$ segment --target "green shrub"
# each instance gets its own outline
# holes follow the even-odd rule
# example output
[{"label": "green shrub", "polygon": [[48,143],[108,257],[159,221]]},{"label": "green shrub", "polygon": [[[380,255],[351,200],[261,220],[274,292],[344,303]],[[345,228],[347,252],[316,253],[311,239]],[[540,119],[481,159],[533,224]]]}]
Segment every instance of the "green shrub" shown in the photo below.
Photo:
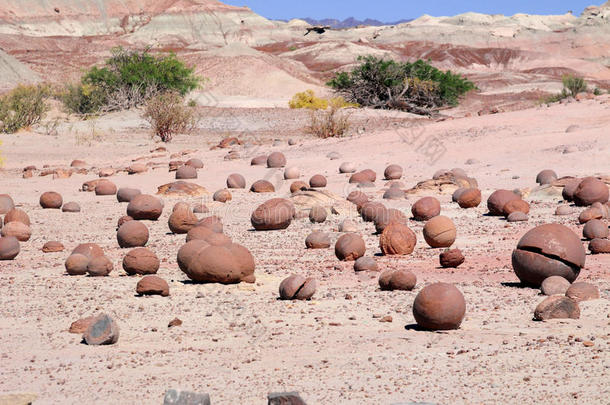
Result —
[{"label": "green shrub", "polygon": [[185,105],[183,97],[177,92],[166,92],[152,97],[147,103],[143,116],[150,124],[153,131],[153,135],[159,136],[163,142],[169,142],[175,133],[190,133],[196,128],[199,120],[195,108]]},{"label": "green shrub", "polygon": [[102,67],[93,67],[83,75],[79,84],[67,87],[62,100],[69,111],[80,114],[90,114],[127,109],[143,105],[156,94],[168,92],[176,92],[183,96],[198,87],[203,80],[194,74],[194,69],[187,66],[173,54],[157,56],[144,51],[128,51],[120,47],[113,49],[111,57],[107,59]]},{"label": "green shrub", "polygon": [[596,87],[593,92],[594,95],[597,96],[602,95],[603,93],[603,92],[600,88]]},{"label": "green shrub", "polygon": [[571,75],[566,75],[562,77],[562,82],[564,87],[564,91],[571,96],[574,97],[579,93],[587,91],[587,83],[583,78]]},{"label": "green shrub", "polygon": [[349,72],[339,72],[327,84],[348,100],[359,105],[376,108],[397,109],[423,114],[429,113],[433,110],[445,105],[457,105],[460,97],[469,91],[477,88],[474,84],[458,74],[447,71],[443,72],[423,60],[419,60],[413,63],[406,62],[402,63],[391,60],[386,60],[372,56],[358,57],[360,64]]},{"label": "green shrub", "polygon": [[0,97],[0,133],[13,133],[23,128],[26,128],[39,122],[44,116],[48,109],[46,101],[50,93],[48,86],[40,85],[19,85],[8,93]]}]

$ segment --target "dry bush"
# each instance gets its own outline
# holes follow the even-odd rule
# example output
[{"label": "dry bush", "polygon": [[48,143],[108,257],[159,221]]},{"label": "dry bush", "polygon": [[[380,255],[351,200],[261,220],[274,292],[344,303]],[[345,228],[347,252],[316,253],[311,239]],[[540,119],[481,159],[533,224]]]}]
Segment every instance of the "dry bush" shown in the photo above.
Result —
[{"label": "dry bush", "polygon": [[338,102],[334,102],[331,100],[329,108],[325,110],[315,110],[311,111],[310,120],[310,125],[306,128],[306,132],[323,139],[334,137],[341,137],[346,135],[350,127],[350,113],[343,110]]},{"label": "dry bush", "polygon": [[13,133],[23,128],[26,128],[41,121],[48,109],[46,101],[49,96],[49,90],[48,86],[40,85],[19,85],[8,93],[0,97],[0,133]]},{"label": "dry bush", "polygon": [[180,133],[187,134],[196,129],[199,119],[195,107],[190,107],[185,105],[183,96],[176,92],[168,92],[156,96],[150,99],[147,103],[143,116],[150,124],[153,131],[153,135],[159,136],[163,142],[169,142],[175,134]]}]

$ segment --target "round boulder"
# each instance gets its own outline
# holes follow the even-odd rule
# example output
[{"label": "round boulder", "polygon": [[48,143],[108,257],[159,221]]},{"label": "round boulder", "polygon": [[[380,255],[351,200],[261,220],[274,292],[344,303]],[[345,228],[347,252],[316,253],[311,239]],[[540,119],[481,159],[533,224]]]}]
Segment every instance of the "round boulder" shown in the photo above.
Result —
[{"label": "round boulder", "polygon": [[134,197],[129,203],[127,207],[127,215],[136,220],[157,220],[161,216],[163,209],[163,205],[160,199],[153,196],[144,194],[141,194]]},{"label": "round boulder", "polygon": [[87,265],[87,273],[92,277],[101,277],[109,275],[113,269],[113,265],[111,261],[108,257],[104,256],[99,256],[91,259]]},{"label": "round boulder", "polygon": [[349,162],[345,162],[341,164],[339,168],[339,172],[343,174],[356,172],[356,167],[353,163]]},{"label": "round boulder", "polygon": [[30,226],[31,222],[29,217],[27,213],[21,209],[17,208],[13,208],[7,212],[4,218],[4,223],[5,225],[11,222],[20,222],[26,225]]},{"label": "round boulder", "polygon": [[87,268],[90,258],[82,254],[76,253],[77,254],[72,254],[66,259],[65,263],[65,267],[67,274],[72,275],[85,275],[87,272]]},{"label": "round boulder", "polygon": [[66,202],[62,207],[62,212],[71,213],[77,213],[81,211],[81,209],[80,205],[76,202]]},{"label": "round boulder", "polygon": [[41,250],[45,253],[52,253],[61,252],[64,250],[64,246],[61,242],[55,241],[49,241],[44,244]]},{"label": "round boulder", "polygon": [[276,230],[287,229],[296,213],[295,208],[291,201],[280,198],[274,198],[258,206],[251,216],[251,223],[255,230],[259,231],[268,230]]},{"label": "round boulder", "polygon": [[139,295],[158,295],[166,297],[170,295],[169,290],[169,286],[167,282],[163,279],[157,276],[152,275],[148,275],[141,278],[138,282],[136,286],[136,293]]},{"label": "round boulder", "polygon": [[275,192],[275,188],[272,183],[266,180],[258,180],[252,184],[250,190],[251,192],[260,193],[268,193]]},{"label": "round boulder", "polygon": [[600,180],[594,177],[586,177],[578,185],[573,196],[574,203],[578,206],[589,206],[596,202],[599,202],[605,204],[609,199],[610,190],[606,184]]},{"label": "round boulder", "polygon": [[268,156],[267,161],[267,167],[270,168],[278,168],[285,167],[286,163],[286,158],[283,153],[279,152],[273,152]]},{"label": "round boulder", "polygon": [[300,176],[300,172],[298,168],[299,167],[292,166],[290,167],[285,168],[284,173],[284,178],[285,180],[298,179]]},{"label": "round boulder", "polygon": [[251,165],[254,166],[263,166],[267,164],[268,155],[261,155],[260,156],[254,157],[251,161]]},{"label": "round boulder", "polygon": [[327,213],[326,209],[320,206],[313,206],[310,211],[309,216],[310,221],[313,223],[321,223],[325,222],[327,217]]},{"label": "round boulder", "polygon": [[593,239],[589,244],[589,251],[593,254],[610,254],[610,240],[606,239]]},{"label": "round boulder", "polygon": [[121,187],[123,188],[118,189],[117,194],[116,194],[118,202],[122,203],[125,202],[129,202],[135,197],[141,194],[141,192],[139,189],[131,188],[127,188]]},{"label": "round boulder", "polygon": [[504,206],[509,202],[515,200],[519,200],[522,198],[520,196],[509,190],[497,190],[491,194],[487,201],[487,205],[490,215],[497,216],[502,216]]},{"label": "round boulder", "polygon": [[595,238],[603,239],[608,237],[610,233],[608,226],[605,222],[599,219],[592,219],[586,223],[583,229],[583,235],[584,239],[588,240],[597,239]]},{"label": "round boulder", "polygon": [[354,272],[361,272],[365,271],[370,272],[375,272],[379,271],[378,266],[376,260],[372,257],[364,256],[357,259],[354,263]]},{"label": "round boulder", "polygon": [[168,224],[170,231],[176,234],[184,234],[188,232],[193,228],[194,228],[198,221],[198,219],[191,210],[189,205],[185,203],[177,203],[174,207],[171,215],[168,220]]},{"label": "round boulder", "polygon": [[30,239],[31,235],[31,230],[29,226],[21,222],[13,221],[5,225],[0,231],[0,235],[3,237],[7,237],[12,236],[16,238],[21,242],[26,242]]},{"label": "round boulder", "polygon": [[290,191],[291,193],[295,193],[299,191],[307,190],[309,188],[308,184],[302,181],[294,181],[290,186]]},{"label": "round boulder", "polygon": [[365,243],[363,239],[360,235],[353,233],[348,233],[341,236],[337,241],[335,245],[335,253],[338,259],[342,261],[355,261],[360,257],[364,256],[366,251],[366,247]]},{"label": "round boulder", "polygon": [[534,312],[534,319],[541,321],[552,319],[580,319],[580,309],[577,302],[564,296],[558,295],[553,295],[543,300],[536,308]]},{"label": "round boulder", "polygon": [[571,282],[577,278],[581,269],[585,264],[585,250],[579,238],[572,230],[561,224],[545,224],[532,229],[522,237],[512,255],[512,265],[515,273],[522,283],[536,287],[540,287],[541,283],[550,276],[560,276]]},{"label": "round boulder", "polygon": [[187,160],[185,164],[186,166],[190,166],[196,169],[201,169],[205,166],[204,165],[201,159],[196,158],[192,158],[188,160]]},{"label": "round boulder", "polygon": [[329,248],[331,244],[330,238],[328,234],[320,231],[315,231],[310,233],[305,240],[305,244],[308,249],[322,249]]},{"label": "round boulder", "polygon": [[156,274],[160,266],[160,262],[157,256],[150,249],[139,247],[141,248],[136,248],[128,252],[123,259],[122,266],[125,271],[128,275],[137,275]]},{"label": "round boulder", "polygon": [[326,187],[327,183],[327,180],[323,175],[317,174],[310,178],[309,183],[311,188],[322,188]]},{"label": "round boulder", "polygon": [[279,295],[282,300],[309,300],[314,295],[317,288],[317,281],[313,278],[308,278],[298,275],[292,275],[280,282],[279,291]]},{"label": "round boulder", "polygon": [[387,166],[384,172],[384,178],[387,180],[397,180],[401,178],[403,174],[403,169],[400,165],[394,164],[390,164],[392,165]]},{"label": "round boulder", "polygon": [[456,268],[465,262],[465,258],[460,249],[447,249],[440,254],[439,259],[441,267],[446,268]]},{"label": "round boulder", "polygon": [[478,207],[481,202],[482,197],[480,189],[472,188],[468,188],[461,192],[457,198],[457,202],[460,207],[466,209]]},{"label": "round boulder", "polygon": [[147,227],[140,221],[133,220],[125,223],[117,230],[117,239],[118,243],[121,248],[126,248],[141,247],[145,246],[149,238],[149,232]]},{"label": "round boulder", "polygon": [[192,241],[193,245],[182,255],[185,256],[187,252],[190,257],[182,257],[184,271],[188,277],[194,281],[211,283],[233,284],[241,282],[254,282],[254,275],[255,265],[253,257],[245,247],[236,244],[232,244],[221,246],[213,246],[197,241]]},{"label": "round boulder", "polygon": [[435,283],[427,286],[419,292],[414,301],[413,306],[413,314],[418,325],[422,328],[430,330],[447,330],[458,329],[464,319],[466,307],[464,296],[454,285],[445,283]]},{"label": "round boulder", "polygon": [[15,208],[14,202],[10,196],[11,195],[5,194],[0,194],[0,215],[6,214],[8,212],[14,208]]},{"label": "round boulder", "polygon": [[570,286],[570,282],[564,278],[559,276],[552,276],[547,278],[541,283],[541,287],[540,287],[542,294],[549,296],[554,295],[564,295]]},{"label": "round boulder", "polygon": [[20,246],[19,242],[16,237],[11,236],[6,237],[0,237],[0,260],[13,260],[20,252]]},{"label": "round boulder", "polygon": [[541,185],[552,184],[558,177],[554,170],[547,169],[540,172],[539,172],[536,178],[536,182]]},{"label": "round boulder", "polygon": [[397,222],[392,222],[385,227],[380,237],[380,248],[384,255],[408,255],[412,253],[416,244],[416,235],[407,225]]},{"label": "round boulder", "polygon": [[223,189],[216,191],[213,195],[213,200],[218,202],[225,203],[232,200],[232,195],[228,189]]},{"label": "round boulder", "polygon": [[424,238],[430,247],[435,248],[450,247],[455,241],[457,233],[455,226],[452,220],[444,216],[436,216],[428,221],[425,225],[423,231]]},{"label": "round boulder", "polygon": [[396,290],[401,291],[411,291],[416,286],[417,280],[415,274],[408,270],[404,269],[398,270],[385,270],[380,276],[378,281],[381,291],[392,291]]},{"label": "round boulder", "polygon": [[104,179],[101,179],[96,183],[95,188],[95,194],[98,196],[102,196],[115,195],[117,192],[117,186],[112,182],[108,180]]},{"label": "round boulder", "polygon": [[439,215],[441,211],[441,207],[440,203],[436,198],[432,197],[424,197],[420,199],[412,206],[411,210],[413,217],[416,221],[426,221]]},{"label": "round boulder", "polygon": [[39,201],[42,208],[47,209],[60,209],[63,204],[63,199],[60,194],[56,192],[50,191],[51,192],[46,192],[41,195]]},{"label": "round boulder", "polygon": [[175,175],[175,179],[179,180],[196,179],[198,177],[196,168],[190,165],[186,165],[181,166],[176,170]]},{"label": "round boulder", "polygon": [[234,174],[229,175],[226,181],[227,187],[227,188],[232,189],[244,189],[246,186],[246,181],[243,175],[236,173],[232,173]]},{"label": "round boulder", "polygon": [[565,296],[577,302],[593,300],[600,298],[600,292],[598,287],[590,283],[584,282],[575,282],[565,291]]}]

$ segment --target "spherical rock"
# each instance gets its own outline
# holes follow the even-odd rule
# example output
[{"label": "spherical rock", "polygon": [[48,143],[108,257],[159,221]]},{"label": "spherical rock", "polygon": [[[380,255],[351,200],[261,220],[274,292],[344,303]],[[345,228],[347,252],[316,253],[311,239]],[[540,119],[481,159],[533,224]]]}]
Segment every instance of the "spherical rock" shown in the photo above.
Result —
[{"label": "spherical rock", "polygon": [[512,265],[515,273],[522,283],[536,287],[540,286],[544,279],[553,275],[560,276],[572,282],[577,278],[581,268],[585,266],[585,250],[578,236],[568,228],[560,224],[545,224],[532,229],[522,237],[512,255]]},{"label": "spherical rock", "polygon": [[11,197],[7,194],[0,194],[0,215],[6,214],[8,212],[14,208],[15,208],[14,202]]},{"label": "spherical rock", "polygon": [[63,203],[62,197],[59,193],[51,191],[52,192],[47,192],[43,193],[40,197],[40,204],[42,208],[49,209],[60,209]]},{"label": "spherical rock", "polygon": [[117,192],[117,186],[112,182],[108,180],[104,179],[101,179],[96,183],[95,188],[95,194],[98,196],[102,196],[115,195]]},{"label": "spherical rock", "polygon": [[72,253],[66,260],[65,263],[65,267],[67,274],[72,275],[85,275],[87,272],[87,268],[90,258],[82,254],[76,253],[77,254]]},{"label": "spherical rock", "polygon": [[328,234],[324,232],[319,231],[315,231],[310,233],[305,240],[305,244],[308,249],[322,249],[329,248],[331,244],[330,238]]},{"label": "spherical rock", "polygon": [[440,215],[441,207],[440,202],[436,198],[432,197],[423,197],[417,201],[412,207],[411,210],[413,217],[416,221],[426,221],[439,215]]},{"label": "spherical rock", "polygon": [[592,254],[610,254],[610,240],[606,239],[593,239],[589,244],[589,249]]},{"label": "spherical rock", "polygon": [[268,156],[267,161],[267,167],[270,168],[280,168],[285,166],[286,164],[286,159],[283,153],[279,152],[273,152]]},{"label": "spherical rock", "polygon": [[313,206],[310,211],[309,216],[310,221],[313,223],[321,223],[325,222],[327,217],[327,213],[326,209],[320,206]]},{"label": "spherical rock", "polygon": [[439,258],[441,267],[446,268],[456,268],[465,262],[465,258],[460,249],[447,249],[440,254]]},{"label": "spherical rock", "polygon": [[149,232],[147,227],[140,221],[133,220],[125,223],[117,230],[117,239],[118,243],[121,248],[129,248],[145,246],[149,238]]},{"label": "spherical rock", "polygon": [[189,205],[185,203],[179,203],[174,206],[174,208],[168,220],[168,224],[170,231],[176,234],[184,234],[188,232],[193,228],[194,228],[198,221],[198,219],[191,210]]},{"label": "spherical rock", "polygon": [[424,238],[431,248],[450,247],[455,241],[457,232],[453,221],[447,217],[443,216],[436,216],[428,221],[425,225],[423,231]]},{"label": "spherical rock", "polygon": [[366,251],[366,247],[365,243],[363,239],[360,235],[353,233],[348,233],[341,236],[337,241],[335,245],[335,253],[338,259],[342,261],[355,261],[360,257],[364,256]]},{"label": "spherical rock", "polygon": [[207,228],[216,233],[222,233],[223,231],[223,225],[222,220],[218,217],[214,215],[212,216],[206,217],[202,219],[197,222],[196,227],[203,227]]},{"label": "spherical rock", "polygon": [[309,188],[308,184],[302,181],[294,181],[290,186],[290,191],[291,193],[295,193],[299,191],[306,190]]},{"label": "spherical rock", "polygon": [[141,278],[138,282],[136,286],[136,293],[139,295],[154,295],[169,296],[169,286],[165,280],[157,276],[152,275],[148,275]]},{"label": "spherical rock", "polygon": [[326,187],[327,183],[327,180],[323,175],[317,174],[310,178],[309,183],[311,188],[322,188]]},{"label": "spherical rock", "polygon": [[466,188],[463,192],[459,194],[457,202],[460,207],[465,209],[478,207],[481,202],[482,198],[481,191],[475,188]]},{"label": "spherical rock", "polygon": [[232,200],[232,195],[229,190],[225,189],[223,189],[216,191],[213,195],[213,200],[218,202],[225,203]]},{"label": "spherical rock", "polygon": [[540,287],[542,294],[549,296],[554,295],[564,295],[570,286],[570,282],[564,278],[559,276],[552,276],[548,277],[542,282]]},{"label": "spherical rock", "polygon": [[130,275],[140,274],[138,275],[152,274],[156,274],[160,266],[160,262],[155,253],[148,249],[140,247],[141,248],[136,248],[128,252],[123,259],[122,266],[126,273]]},{"label": "spherical rock", "polygon": [[18,239],[12,236],[6,237],[0,237],[0,260],[12,260],[19,254],[20,250],[20,245]]},{"label": "spherical rock", "polygon": [[62,212],[71,213],[77,213],[81,211],[81,208],[79,204],[75,202],[66,202],[62,207]]},{"label": "spherical rock", "polygon": [[418,325],[422,328],[430,330],[445,330],[458,329],[464,319],[466,307],[464,296],[454,285],[445,283],[434,283],[421,290],[416,297],[413,306],[413,314]]},{"label": "spherical rock", "polygon": [[365,170],[355,173],[350,177],[349,182],[350,183],[374,183],[376,179],[376,173],[373,171],[369,169],[365,169]]},{"label": "spherical rock", "polygon": [[376,260],[372,257],[364,256],[357,259],[354,263],[354,272],[361,272],[366,271],[371,272],[375,272],[379,271]]},{"label": "spherical rock", "polygon": [[387,209],[382,203],[376,202],[368,202],[363,204],[361,209],[360,214],[362,218],[365,222],[373,222],[376,218],[384,216]]},{"label": "spherical rock", "polygon": [[516,199],[510,201],[506,203],[502,209],[503,215],[507,217],[511,214],[515,212],[520,212],[526,214],[528,214],[530,210],[530,205],[525,201],[521,199]]},{"label": "spherical rock", "polygon": [[204,166],[203,161],[197,158],[190,158],[185,164],[186,166],[190,166],[196,169],[202,169]]},{"label": "spherical rock", "polygon": [[528,214],[518,211],[512,213],[507,216],[507,222],[524,222],[528,221],[529,217]]},{"label": "spherical rock", "polygon": [[[228,284],[238,283],[242,281],[253,282],[254,278],[254,261],[247,249],[242,246],[234,244],[219,246],[215,246],[199,244],[190,248],[188,252],[191,256],[190,261],[188,258],[184,259],[183,270],[187,275],[191,279],[198,282],[208,282]],[[198,242],[197,240],[189,243]]]},{"label": "spherical rock", "polygon": [[383,199],[397,200],[401,200],[405,198],[405,192],[399,188],[397,187],[390,187],[389,189],[385,191],[383,195]]},{"label": "spherical rock", "polygon": [[298,275],[292,275],[280,282],[279,291],[279,295],[282,300],[308,300],[314,295],[317,288],[317,281],[312,278],[308,278]]},{"label": "spherical rock", "polygon": [[134,220],[133,219],[133,218],[129,216],[125,215],[126,216],[121,216],[117,222],[117,229],[126,222]]},{"label": "spherical rock", "polygon": [[107,276],[113,269],[113,265],[109,258],[105,256],[99,256],[91,259],[87,265],[87,272],[90,276],[94,277],[98,277]]},{"label": "spherical rock", "polygon": [[240,174],[234,173],[230,175],[229,175],[226,181],[227,187],[227,188],[232,189],[244,189],[246,186],[246,182],[245,177]]},{"label": "spherical rock", "polygon": [[582,211],[579,215],[579,223],[584,224],[592,220],[597,219],[601,219],[604,217],[602,211],[599,209],[595,207],[592,206]]},{"label": "spherical rock", "polygon": [[604,203],[608,202],[610,191],[607,185],[599,179],[592,177],[587,177],[579,183],[573,195],[574,203],[578,206],[589,206],[596,202]]},{"label": "spherical rock", "polygon": [[251,165],[254,166],[263,166],[267,164],[268,155],[261,155],[260,156],[254,157],[251,161]]},{"label": "spherical rock", "polygon": [[29,226],[21,222],[13,221],[5,225],[0,231],[0,235],[3,237],[7,237],[12,236],[16,238],[21,242],[25,242],[29,240],[31,236],[31,230]]},{"label": "spherical rock", "polygon": [[144,194],[141,194],[134,197],[129,203],[127,207],[127,215],[136,220],[157,220],[161,216],[163,209],[163,205],[160,199],[153,196]]},{"label": "spherical rock", "polygon": [[299,167],[292,166],[291,167],[287,167],[284,171],[284,179],[288,180],[291,179],[298,179],[300,176],[300,172],[298,168]]},{"label": "spherical rock", "polygon": [[377,215],[374,220],[375,229],[377,233],[381,234],[384,230],[390,223],[395,222],[406,225],[408,221],[407,216],[401,211],[397,209],[392,208],[384,211],[381,215]]},{"label": "spherical rock", "polygon": [[85,243],[83,244],[79,244],[71,253],[71,255],[77,254],[81,254],[87,257],[89,260],[95,257],[103,256],[104,253],[100,246],[94,243]]},{"label": "spherical rock", "polygon": [[392,165],[387,166],[384,172],[384,178],[387,180],[396,180],[401,178],[403,174],[403,169],[400,165],[394,164],[390,164]]},{"label": "spherical rock", "polygon": [[416,244],[416,235],[407,225],[397,222],[392,222],[386,226],[380,237],[380,246],[381,250],[384,255],[407,255],[412,253]]},{"label": "spherical rock", "polygon": [[580,319],[580,309],[577,302],[564,296],[558,295],[554,295],[546,298],[537,306],[534,312],[534,319],[541,321],[552,319]]},{"label": "spherical rock", "polygon": [[573,201],[574,195],[575,192],[579,185],[582,180],[582,179],[578,178],[574,178],[566,182],[562,191],[562,196],[566,201],[571,202]]},{"label": "spherical rock", "polygon": [[487,201],[487,205],[490,215],[499,216],[503,215],[503,209],[506,204],[511,201],[515,200],[519,200],[522,198],[520,196],[509,190],[501,190],[496,191],[491,194]]},{"label": "spherical rock", "polygon": [[356,167],[353,163],[349,162],[345,162],[341,164],[339,168],[339,172],[343,174],[348,173],[352,173],[356,172]]},{"label": "spherical rock", "polygon": [[584,282],[575,282],[565,291],[565,296],[577,302],[593,300],[600,298],[600,292],[598,287],[590,283]]},{"label": "spherical rock", "polygon": [[567,205],[561,205],[556,208],[555,213],[556,216],[564,216],[571,215],[573,211],[571,207]]},{"label": "spherical rock", "polygon": [[404,269],[397,270],[385,270],[380,276],[378,281],[381,291],[411,291],[415,286],[417,282],[416,276],[411,271]]},{"label": "spherical rock", "polygon": [[197,170],[195,167],[188,165],[185,164],[177,169],[175,173],[175,179],[180,180],[193,179],[197,179],[198,175],[197,174]]},{"label": "spherical rock", "polygon": [[608,226],[604,221],[597,219],[592,219],[586,223],[583,229],[583,235],[584,239],[588,240],[597,239],[595,238],[603,239],[608,237],[610,233]]},{"label": "spherical rock", "polygon": [[352,203],[356,205],[359,211],[362,206],[369,202],[369,197],[364,193],[358,190],[357,190],[350,192],[347,197],[347,200]]},{"label": "spherical rock", "polygon": [[31,222],[29,217],[27,213],[21,209],[17,208],[13,208],[7,212],[4,218],[4,223],[5,225],[11,222],[20,222],[26,225],[30,226]]},{"label": "spherical rock", "polygon": [[459,198],[468,188],[464,187],[460,187],[453,192],[452,197],[452,201],[454,202],[458,202]]},{"label": "spherical rock", "polygon": [[125,202],[130,202],[132,199],[141,194],[141,192],[139,189],[131,188],[127,188],[121,187],[123,188],[118,189],[117,194],[116,194],[118,202],[122,203]]},{"label": "spherical rock", "polygon": [[268,193],[275,192],[275,188],[272,183],[266,180],[258,180],[252,184],[250,190],[251,192],[260,193]]},{"label": "spherical rock", "polygon": [[558,177],[554,170],[547,169],[540,172],[539,172],[536,178],[536,182],[541,185],[552,184],[556,179],[557,181]]},{"label": "spherical rock", "polygon": [[257,231],[266,230],[278,230],[287,228],[291,222],[296,213],[295,208],[291,201],[280,198],[274,198],[258,206],[251,216],[251,224]]},{"label": "spherical rock", "polygon": [[338,231],[344,233],[353,233],[358,232],[359,228],[355,222],[349,219],[345,219],[339,224],[338,229]]},{"label": "spherical rock", "polygon": [[61,242],[55,241],[49,241],[44,244],[41,250],[45,253],[50,253],[61,252],[64,250],[64,246]]},{"label": "spherical rock", "polygon": [[132,175],[137,174],[144,173],[148,171],[148,167],[144,164],[139,163],[135,163],[130,165],[127,169],[128,174]]}]

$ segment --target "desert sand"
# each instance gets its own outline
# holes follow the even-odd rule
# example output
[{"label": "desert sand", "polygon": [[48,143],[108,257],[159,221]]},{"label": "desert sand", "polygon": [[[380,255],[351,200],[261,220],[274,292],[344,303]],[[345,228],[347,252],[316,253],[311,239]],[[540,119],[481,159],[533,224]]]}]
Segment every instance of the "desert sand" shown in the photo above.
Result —
[{"label": "desert sand", "polygon": [[[7,193],[32,219],[32,236],[14,260],[0,262],[0,341],[1,345],[0,393],[35,393],[35,404],[78,403],[160,403],[170,387],[209,393],[214,404],[264,404],[269,391],[298,391],[308,404],[387,404],[407,402],[488,404],[498,403],[605,404],[610,396],[610,255],[588,255],[578,280],[595,284],[602,298],[580,303],[581,319],[533,320],[534,307],[544,298],[538,289],[521,287],[511,265],[511,253],[525,232],[544,223],[562,223],[581,236],[577,206],[566,216],[554,216],[556,206],[564,204],[559,187],[537,187],[536,173],[553,168],[559,176],[598,176],[610,183],[610,94],[548,105],[535,103],[541,95],[558,90],[562,72],[573,71],[602,86],[610,80],[607,58],[610,30],[600,16],[610,16],[610,6],[592,9],[581,16],[490,16],[426,17],[395,27],[336,30],[302,43],[302,22],[279,23],[214,1],[176,2],[105,2],[107,23],[94,27],[85,23],[100,16],[98,9],[82,10],[72,0],[59,3],[61,18],[47,12],[42,1],[11,2],[0,22],[1,73],[7,65],[14,76],[1,78],[5,89],[22,81],[47,80],[54,73],[72,78],[84,66],[102,60],[111,44],[139,44],[153,39],[187,44],[178,52],[211,79],[207,88],[193,95],[204,118],[193,135],[178,135],[168,144],[157,143],[137,110],[109,114],[86,121],[67,116],[56,105],[43,123],[17,134],[0,135],[4,164],[0,179],[0,194]],[[431,119],[404,113],[362,109],[353,112],[353,130],[349,137],[321,140],[304,133],[308,112],[287,109],[287,101],[294,93],[311,87],[324,95],[324,74],[352,65],[355,56],[373,51],[406,57],[429,56],[443,68],[456,68],[476,82],[480,90],[467,96],[462,105]],[[100,167],[118,170],[110,179],[119,187],[134,187],[154,196],[159,186],[176,180],[167,167],[173,153],[205,162],[195,181],[210,193],[202,197],[161,197],[165,207],[158,221],[146,221],[151,236],[147,245],[162,260],[158,274],[170,284],[170,297],[140,297],[134,292],[139,277],[128,277],[120,266],[127,249],[118,248],[115,225],[127,208],[113,197],[80,191],[83,183],[97,178]],[[439,268],[439,249],[428,248],[422,237],[423,222],[407,221],[417,236],[416,250],[409,256],[382,256],[374,226],[362,219],[345,197],[357,188],[338,169],[341,162],[353,162],[359,171],[368,167],[378,173],[374,187],[360,189],[375,200],[407,213],[418,198],[431,195],[441,200],[442,214],[453,219],[459,233],[455,245],[467,259],[458,269]],[[256,260],[255,284],[193,284],[178,267],[175,257],[185,238],[170,232],[167,221],[174,203],[204,204],[223,221],[225,234],[249,249]],[[284,153],[290,166],[298,166],[303,182],[315,174],[325,175],[338,212],[319,225],[299,217],[284,231],[254,232],[249,217],[257,206],[272,197],[292,198],[282,170],[250,165],[251,158],[276,151]],[[432,177],[440,169],[461,168],[477,180],[484,199],[478,208],[463,210],[450,200],[454,188],[421,190],[400,200],[384,200],[383,170],[390,164],[402,165],[404,190]],[[412,303],[421,288],[438,281],[456,284],[466,299],[466,315],[460,329],[442,332],[423,331],[415,327]],[[339,262],[333,249],[343,219],[353,219],[366,244],[366,255],[375,258],[381,270],[407,268],[418,276],[414,291],[380,292],[377,273],[355,274],[352,262]],[[67,276],[63,264],[73,248],[86,241],[99,244],[115,266],[109,277]],[[68,330],[74,320],[103,312],[113,316],[120,328],[119,342],[108,346],[88,346]],[[508,223],[501,217],[488,217],[485,201],[494,190],[518,189],[532,208],[527,222]],[[311,301],[279,301],[278,283],[293,273],[316,278],[320,285]],[[38,201],[44,191],[55,191],[82,206],[79,214],[41,208]],[[233,201],[222,203],[211,201],[230,173],[241,173],[247,180],[246,190],[232,190]],[[172,20],[194,15],[213,35],[174,32]],[[315,229],[331,234],[330,249],[306,250],[304,239]],[[74,158],[86,161],[85,171],[64,178],[40,175],[46,169],[67,169]],[[247,188],[259,178],[271,181],[277,190],[271,194],[250,193]],[[62,253],[41,253],[42,245],[56,239],[66,246]],[[135,162],[148,164],[149,171],[129,176],[123,169]],[[229,135],[244,142],[226,149],[212,148]],[[126,28],[121,19],[128,13],[148,22]],[[461,24],[470,26],[450,43],[441,41]],[[255,29],[236,29],[236,18],[256,25]],[[36,166],[33,177],[23,179],[23,167]],[[484,31],[489,44],[468,41]],[[425,43],[415,39],[428,31],[435,33]],[[183,321],[182,326],[167,327],[174,317]],[[566,41],[588,47],[559,46]],[[231,35],[219,35],[218,23]],[[167,152],[151,152],[163,145]],[[558,45],[570,58],[557,53]]]}]

